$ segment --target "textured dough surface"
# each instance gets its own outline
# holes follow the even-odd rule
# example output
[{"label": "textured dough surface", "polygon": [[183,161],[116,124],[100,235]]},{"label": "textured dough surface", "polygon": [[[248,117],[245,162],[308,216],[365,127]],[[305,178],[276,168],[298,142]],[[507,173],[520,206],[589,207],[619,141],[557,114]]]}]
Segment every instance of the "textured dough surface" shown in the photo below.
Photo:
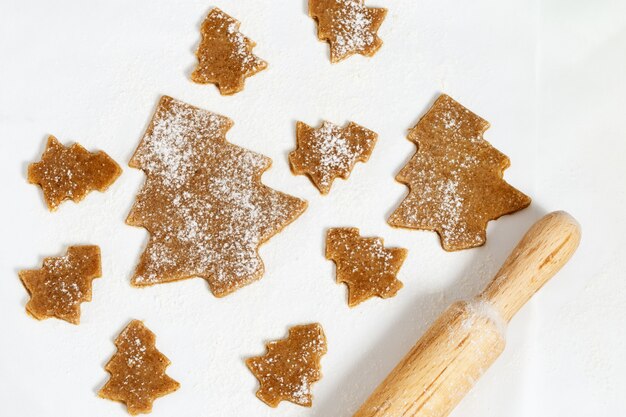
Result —
[{"label": "textured dough surface", "polygon": [[65,147],[53,136],[49,136],[46,148],[39,162],[30,164],[28,168],[28,181],[41,187],[44,195],[44,199],[50,211],[54,211],[65,200],[71,200],[77,203],[83,199],[89,192],[96,190],[103,192],[119,177],[122,171],[119,165],[104,152],[90,153],[80,145],[76,143],[69,147]]},{"label": "textured dough surface", "polygon": [[385,17],[387,10],[383,8],[373,8],[365,6],[364,0],[309,0],[309,14],[316,20],[318,27],[318,38],[328,42],[330,47],[330,57],[332,63],[337,63],[355,54],[359,54],[370,57],[374,55],[382,45],[382,40],[378,37],[377,32]]},{"label": "textured dough surface", "polygon": [[210,12],[201,26],[202,39],[196,53],[198,63],[191,77],[192,81],[201,84],[214,83],[222,95],[231,95],[243,90],[245,79],[267,68],[267,63],[253,54],[252,50],[256,44],[250,39],[239,32],[240,22],[215,7]]},{"label": "textured dough surface", "polygon": [[132,280],[134,286],[145,286],[199,276],[208,281],[211,291],[218,297],[224,296],[262,277],[265,268],[258,254],[258,247],[298,217],[306,208],[307,202],[269,188],[261,183],[261,175],[271,166],[271,159],[227,142],[224,135],[234,123],[229,119],[165,96],[161,100],[149,126],[129,165],[143,170],[147,178],[127,218],[127,224],[146,228],[150,234],[150,239],[141,257]]},{"label": "textured dough surface", "polygon": [[92,301],[92,280],[101,276],[101,258],[99,246],[70,246],[65,256],[44,258],[41,269],[35,270],[23,270],[19,272],[19,277],[30,295],[30,299],[26,305],[26,311],[38,320],[54,317],[75,324],[80,324],[80,306],[82,302]]},{"label": "textured dough surface", "polygon": [[280,402],[284,400],[306,407],[311,407],[312,403],[311,385],[321,379],[320,362],[321,358],[327,351],[327,343],[322,327],[316,323],[292,327],[286,339],[270,342],[266,344],[267,351],[265,355],[257,357],[253,357],[246,360],[247,366],[259,381],[260,387],[256,396],[271,407],[277,407]]},{"label": "textured dough surface", "polygon": [[388,219],[392,226],[435,231],[439,234],[444,250],[451,251],[465,249],[483,245],[486,240],[486,228],[489,221],[525,208],[530,204],[531,199],[504,181],[503,172],[510,164],[509,158],[500,152],[482,138],[490,124],[445,94],[439,97],[432,107],[409,133],[408,137],[418,148],[416,153],[405,167],[398,173],[396,180],[409,186],[409,193]]},{"label": "textured dough surface", "polygon": [[155,343],[156,337],[140,320],[132,320],[114,341],[117,351],[105,366],[106,371],[110,373],[110,378],[99,392],[100,397],[125,403],[129,413],[133,415],[151,413],[154,400],[177,390],[181,385],[164,373],[170,363],[169,359],[156,349]]},{"label": "textured dough surface", "polygon": [[297,147],[289,156],[289,160],[292,171],[296,174],[306,174],[322,194],[327,194],[330,190],[334,179],[339,178],[347,179],[357,162],[367,162],[374,148],[377,138],[376,133],[352,122],[343,127],[324,121],[319,128],[314,128],[302,122],[297,122],[296,133]]},{"label": "textured dough surface", "polygon": [[326,258],[336,263],[336,279],[338,283],[345,283],[348,287],[348,303],[351,308],[366,300],[375,296],[382,298],[394,297],[403,285],[396,277],[408,253],[407,249],[399,248],[385,248],[383,240],[379,238],[360,237],[358,228],[332,228],[327,232],[326,247]]}]

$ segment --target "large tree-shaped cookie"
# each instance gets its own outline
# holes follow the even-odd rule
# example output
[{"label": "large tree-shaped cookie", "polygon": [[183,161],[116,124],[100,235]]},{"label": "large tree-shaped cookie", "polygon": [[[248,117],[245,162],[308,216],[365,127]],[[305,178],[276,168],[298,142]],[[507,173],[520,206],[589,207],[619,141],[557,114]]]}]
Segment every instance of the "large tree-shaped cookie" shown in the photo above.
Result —
[{"label": "large tree-shaped cookie", "polygon": [[225,134],[233,124],[230,119],[163,96],[149,126],[129,165],[143,170],[148,177],[127,219],[128,224],[146,228],[151,236],[131,282],[136,286],[144,286],[198,276],[207,280],[211,290],[218,298],[258,279],[263,275],[264,267],[257,251],[259,246],[300,215],[306,209],[306,202],[267,187],[261,183],[261,174],[271,166],[271,159],[226,142]]},{"label": "large tree-shaped cookie", "polygon": [[440,236],[443,248],[450,251],[480,246],[486,242],[486,226],[489,221],[527,207],[532,200],[503,180],[503,171],[511,165],[509,159],[483,139],[483,134],[489,128],[489,123],[471,112],[448,96],[443,94],[436,101],[433,106],[410,132],[408,137],[418,148],[416,153],[395,179],[409,187],[409,193],[388,220],[392,226],[436,231]]},{"label": "large tree-shaped cookie", "polygon": [[88,246],[70,246],[65,256],[44,258],[41,269],[35,270],[23,270],[19,272],[19,277],[30,295],[30,299],[26,305],[26,310],[34,317],[40,320],[53,317],[78,325],[80,321],[80,307],[82,302],[91,301],[92,295],[92,281],[101,276],[101,258],[99,246]]},{"label": "large tree-shaped cookie", "polygon": [[318,39],[329,42],[330,48],[331,63],[336,63],[355,54],[360,54],[366,56],[373,56],[378,50],[382,44],[382,40],[378,37],[377,32],[386,15],[386,9],[367,7],[364,0],[309,0],[309,13],[316,21],[318,25]]},{"label": "large tree-shaped cookie", "polygon": [[267,351],[265,355],[247,359],[245,363],[259,381],[260,387],[256,396],[271,407],[277,407],[281,401],[289,401],[309,408],[312,404],[311,385],[321,379],[320,362],[321,358],[327,351],[326,339],[321,326],[316,323],[291,327],[288,338],[267,343]]},{"label": "large tree-shaped cookie", "polygon": [[156,337],[140,320],[132,320],[115,340],[117,351],[108,362],[104,368],[110,373],[110,378],[98,393],[103,398],[125,403],[130,414],[150,413],[154,400],[177,390],[180,384],[168,376],[165,372],[170,363],[169,359],[156,349],[155,343]]},{"label": "large tree-shaped cookie", "polygon": [[231,95],[241,91],[244,87],[245,79],[267,68],[267,63],[253,54],[252,50],[256,44],[239,31],[240,23],[219,9],[214,7],[204,21],[201,28],[202,40],[196,52],[198,64],[191,76],[192,81],[200,84],[213,83],[218,86],[221,95]]}]

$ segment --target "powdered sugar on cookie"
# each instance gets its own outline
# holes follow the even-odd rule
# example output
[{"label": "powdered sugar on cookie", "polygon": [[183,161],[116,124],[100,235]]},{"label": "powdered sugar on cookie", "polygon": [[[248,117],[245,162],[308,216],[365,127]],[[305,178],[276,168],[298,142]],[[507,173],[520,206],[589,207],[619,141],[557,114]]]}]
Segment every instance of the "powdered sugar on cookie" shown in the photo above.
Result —
[{"label": "powdered sugar on cookie", "polygon": [[326,339],[321,326],[316,323],[306,325],[296,326],[290,329],[288,338],[267,343],[267,351],[265,355],[247,359],[245,363],[259,381],[260,386],[256,396],[271,407],[277,407],[281,401],[289,401],[302,406],[310,407],[312,403],[311,385],[321,379],[320,364],[321,357],[326,353],[327,349]]},{"label": "powdered sugar on cookie", "polygon": [[104,368],[110,373],[110,378],[98,393],[101,397],[125,403],[131,415],[147,413],[151,411],[154,400],[177,390],[180,384],[168,376],[165,372],[170,363],[169,359],[156,349],[155,343],[156,337],[140,320],[132,320],[115,340],[117,351],[108,362]]},{"label": "powdered sugar on cookie", "polygon": [[65,256],[44,258],[41,270],[24,270],[19,272],[19,276],[30,295],[30,299],[26,306],[26,310],[34,317],[40,320],[51,317],[55,317],[77,325],[80,320],[80,303],[90,301],[92,296],[92,280],[101,276],[101,259],[99,246],[70,246]]},{"label": "powdered sugar on cookie", "polygon": [[368,56],[373,56],[383,43],[376,34],[386,14],[386,9],[366,7],[363,0],[309,0],[309,13],[318,23],[318,39],[329,41],[331,54],[331,62],[338,62],[352,55],[357,54]]},{"label": "powdered sugar on cookie", "polygon": [[343,128],[329,122],[323,122],[319,128],[313,128],[302,122],[298,122],[296,135],[297,149],[289,154],[289,160],[293,172],[297,174],[306,174],[323,195],[328,193],[335,178],[348,178],[357,161],[365,162],[369,159],[377,138],[377,134],[354,123],[350,123]]},{"label": "powdered sugar on cookie", "polygon": [[410,132],[409,137],[418,147],[418,151],[397,176],[397,180],[409,186],[410,191],[406,198],[392,214],[388,222],[394,226],[438,231],[445,250],[458,250],[482,245],[486,239],[486,228],[488,221],[524,208],[530,204],[530,198],[503,181],[503,172],[510,164],[509,159],[483,139],[483,134],[489,126],[487,122],[471,112],[448,96],[442,94],[428,112]]},{"label": "powdered sugar on cookie", "polygon": [[253,75],[267,67],[267,63],[251,53],[255,45],[253,41],[242,34],[239,30],[240,23],[219,9],[214,7],[210,12],[203,23],[201,29],[202,39],[196,53],[198,64],[191,76],[192,81],[202,84],[215,83],[223,95],[230,95],[241,91],[244,87],[245,78]]},{"label": "powdered sugar on cookie", "polygon": [[333,228],[328,231],[326,241],[326,258],[335,262],[336,266],[337,283],[345,283],[348,287],[348,306],[355,306],[372,297],[391,298],[404,286],[396,277],[407,255],[408,250],[401,248],[384,248],[383,240],[379,238],[360,237],[358,228]]},{"label": "powdered sugar on cookie", "polygon": [[264,269],[257,252],[259,246],[300,215],[306,207],[305,202],[262,185],[259,178],[272,162],[268,158],[226,142],[225,133],[233,125],[230,120],[164,96],[142,141],[130,162],[130,166],[146,171],[147,179],[128,217],[129,224],[146,228],[152,235],[133,277],[133,285],[143,286],[198,276],[206,278],[214,295],[223,296],[261,277]]}]

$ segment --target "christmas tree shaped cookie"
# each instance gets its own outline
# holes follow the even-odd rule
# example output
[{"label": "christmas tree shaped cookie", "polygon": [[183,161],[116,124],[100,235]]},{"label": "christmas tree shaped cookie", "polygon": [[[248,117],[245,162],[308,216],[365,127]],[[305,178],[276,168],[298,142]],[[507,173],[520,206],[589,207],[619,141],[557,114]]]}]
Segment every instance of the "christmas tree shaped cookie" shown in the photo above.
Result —
[{"label": "christmas tree shaped cookie", "polygon": [[289,154],[289,158],[291,169],[296,174],[306,174],[323,195],[328,193],[335,178],[339,177],[344,179],[348,178],[357,161],[366,162],[369,158],[377,139],[377,134],[352,122],[343,127],[324,121],[318,129],[298,121],[296,134],[297,140],[297,149]]},{"label": "christmas tree shaped cookie", "polygon": [[408,138],[418,146],[417,152],[397,176],[397,180],[409,187],[409,193],[388,219],[392,226],[435,231],[439,234],[444,249],[450,251],[472,248],[486,243],[486,223],[503,215],[515,212],[528,206],[532,200],[503,180],[503,171],[511,165],[509,159],[483,139],[483,134],[490,127],[488,123],[446,95],[441,95],[433,106],[410,132]]},{"label": "christmas tree shaped cookie", "polygon": [[156,337],[141,321],[133,320],[119,335],[115,341],[117,351],[105,366],[106,371],[110,373],[110,378],[98,393],[100,397],[125,403],[131,415],[151,413],[154,400],[177,390],[180,384],[165,374],[166,369],[170,364],[169,359],[156,349],[155,342]]},{"label": "christmas tree shaped cookie", "polygon": [[92,190],[104,191],[121,175],[121,167],[104,152],[90,153],[80,145],[76,143],[69,147],[61,145],[54,136],[50,136],[45,150],[40,161],[29,165],[28,170],[28,181],[41,187],[44,194],[44,199],[50,211],[54,211],[65,200],[70,199],[75,202],[81,201]]},{"label": "christmas tree shaped cookie", "polygon": [[277,407],[281,401],[288,401],[309,408],[312,404],[311,385],[321,379],[320,360],[327,350],[326,339],[321,326],[317,323],[292,327],[286,339],[271,342],[266,345],[267,353],[262,356],[246,359],[247,366],[259,381],[260,386],[256,396],[271,407]]},{"label": "christmas tree shaped cookie", "polygon": [[382,40],[378,37],[377,32],[386,15],[386,8],[373,8],[365,6],[364,0],[309,0],[309,13],[316,21],[318,25],[318,39],[329,42],[331,62],[336,63],[355,54],[360,54],[366,56],[373,56],[378,50],[382,44]]},{"label": "christmas tree shaped cookie", "polygon": [[190,78],[195,82],[201,84],[214,83],[222,95],[231,95],[243,90],[245,79],[267,68],[267,63],[253,54],[252,50],[256,44],[239,31],[240,23],[219,9],[214,7],[210,12],[203,23],[201,28],[202,40],[196,52],[198,64]]},{"label": "christmas tree shaped cookie", "polygon": [[404,286],[396,277],[407,255],[408,250],[401,248],[385,248],[381,238],[366,238],[360,237],[358,228],[333,228],[328,231],[326,243],[326,257],[336,263],[337,282],[348,284],[348,303],[351,308],[374,296],[385,298],[393,297]]},{"label": "christmas tree shaped cookie", "polygon": [[26,306],[26,311],[39,320],[54,317],[78,325],[80,321],[80,303],[92,300],[92,280],[101,276],[101,263],[100,250],[98,246],[70,246],[65,256],[44,258],[41,270],[23,270],[19,272],[19,277],[30,295],[30,299]]},{"label": "christmas tree shaped cookie", "polygon": [[145,286],[199,276],[207,280],[211,290],[218,297],[224,296],[258,279],[263,275],[264,267],[258,253],[258,247],[303,213],[307,205],[304,201],[269,188],[261,183],[261,174],[271,166],[271,159],[227,142],[225,136],[233,122],[229,119],[164,96],[161,100],[154,116],[129,165],[143,170],[147,178],[127,219],[128,224],[146,228],[151,236],[137,267],[131,283],[136,286]]}]

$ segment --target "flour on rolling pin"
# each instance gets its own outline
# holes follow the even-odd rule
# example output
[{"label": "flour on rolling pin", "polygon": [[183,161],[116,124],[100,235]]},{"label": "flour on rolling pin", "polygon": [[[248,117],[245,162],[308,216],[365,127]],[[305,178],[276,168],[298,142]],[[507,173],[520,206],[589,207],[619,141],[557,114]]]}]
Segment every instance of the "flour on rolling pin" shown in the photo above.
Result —
[{"label": "flour on rolling pin", "polygon": [[477,318],[484,318],[490,320],[495,326],[495,327],[504,338],[507,326],[507,323],[500,313],[489,303],[483,300],[475,299],[467,302],[467,307],[472,314],[466,320],[463,324],[469,328]]}]

